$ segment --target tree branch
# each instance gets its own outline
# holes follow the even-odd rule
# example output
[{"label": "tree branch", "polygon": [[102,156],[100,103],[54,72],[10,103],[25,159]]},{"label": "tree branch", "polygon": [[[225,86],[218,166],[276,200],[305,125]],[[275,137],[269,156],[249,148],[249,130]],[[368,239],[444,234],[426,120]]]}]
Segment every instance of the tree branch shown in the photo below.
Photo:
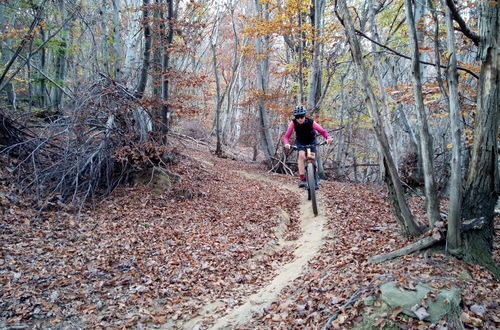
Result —
[{"label": "tree branch", "polygon": [[453,1],[454,0],[446,0],[446,3],[449,8],[453,18],[458,24],[463,34],[472,40],[475,45],[478,46],[480,41],[480,37],[468,28],[465,22],[460,15]]},{"label": "tree branch", "polygon": [[[355,32],[365,38],[383,48],[388,50],[394,54],[401,57],[408,59],[411,59],[411,57],[401,53],[391,48],[372,39],[362,32],[358,30],[355,30]],[[457,67],[458,70],[461,70],[468,73],[477,79],[479,79],[478,75],[472,71],[466,68],[461,67]],[[436,64],[434,63],[429,62],[420,60],[419,62],[426,65],[436,66]],[[441,68],[448,68],[444,65],[440,65]]]}]

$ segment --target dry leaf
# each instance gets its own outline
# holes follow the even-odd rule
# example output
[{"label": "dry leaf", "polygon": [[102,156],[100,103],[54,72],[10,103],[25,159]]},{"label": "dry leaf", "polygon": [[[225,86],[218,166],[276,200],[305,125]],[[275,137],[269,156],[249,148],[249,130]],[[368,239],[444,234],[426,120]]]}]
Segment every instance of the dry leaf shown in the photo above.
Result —
[{"label": "dry leaf", "polygon": [[395,320],[397,316],[398,315],[402,312],[404,308],[402,306],[398,306],[394,308],[393,308],[391,313],[391,317],[389,317],[393,320]]}]

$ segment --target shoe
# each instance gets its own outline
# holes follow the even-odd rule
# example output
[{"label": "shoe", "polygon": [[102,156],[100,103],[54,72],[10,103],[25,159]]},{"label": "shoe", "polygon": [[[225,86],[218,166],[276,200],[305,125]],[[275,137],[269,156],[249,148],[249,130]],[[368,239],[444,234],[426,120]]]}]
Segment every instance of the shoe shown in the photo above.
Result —
[{"label": "shoe", "polygon": [[298,184],[298,187],[301,188],[306,186],[306,181],[304,180],[300,180]]}]

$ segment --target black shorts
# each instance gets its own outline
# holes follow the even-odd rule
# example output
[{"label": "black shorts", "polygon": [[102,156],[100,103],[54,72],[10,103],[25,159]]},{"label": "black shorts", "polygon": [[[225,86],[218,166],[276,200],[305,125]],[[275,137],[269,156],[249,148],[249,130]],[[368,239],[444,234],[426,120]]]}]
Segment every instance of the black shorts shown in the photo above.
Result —
[{"label": "black shorts", "polygon": [[[299,152],[301,150],[306,151],[306,145],[309,145],[298,141],[297,140],[296,145]],[[310,145],[314,145],[310,147],[310,148],[312,152],[316,153],[316,139],[309,144]]]}]

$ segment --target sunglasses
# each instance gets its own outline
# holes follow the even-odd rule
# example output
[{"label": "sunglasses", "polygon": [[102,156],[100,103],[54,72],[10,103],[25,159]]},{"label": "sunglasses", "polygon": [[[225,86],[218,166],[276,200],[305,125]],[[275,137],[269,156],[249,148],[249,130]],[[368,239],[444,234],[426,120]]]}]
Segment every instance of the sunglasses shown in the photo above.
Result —
[{"label": "sunglasses", "polygon": [[301,119],[305,117],[305,115],[297,115],[296,114],[295,119]]}]

